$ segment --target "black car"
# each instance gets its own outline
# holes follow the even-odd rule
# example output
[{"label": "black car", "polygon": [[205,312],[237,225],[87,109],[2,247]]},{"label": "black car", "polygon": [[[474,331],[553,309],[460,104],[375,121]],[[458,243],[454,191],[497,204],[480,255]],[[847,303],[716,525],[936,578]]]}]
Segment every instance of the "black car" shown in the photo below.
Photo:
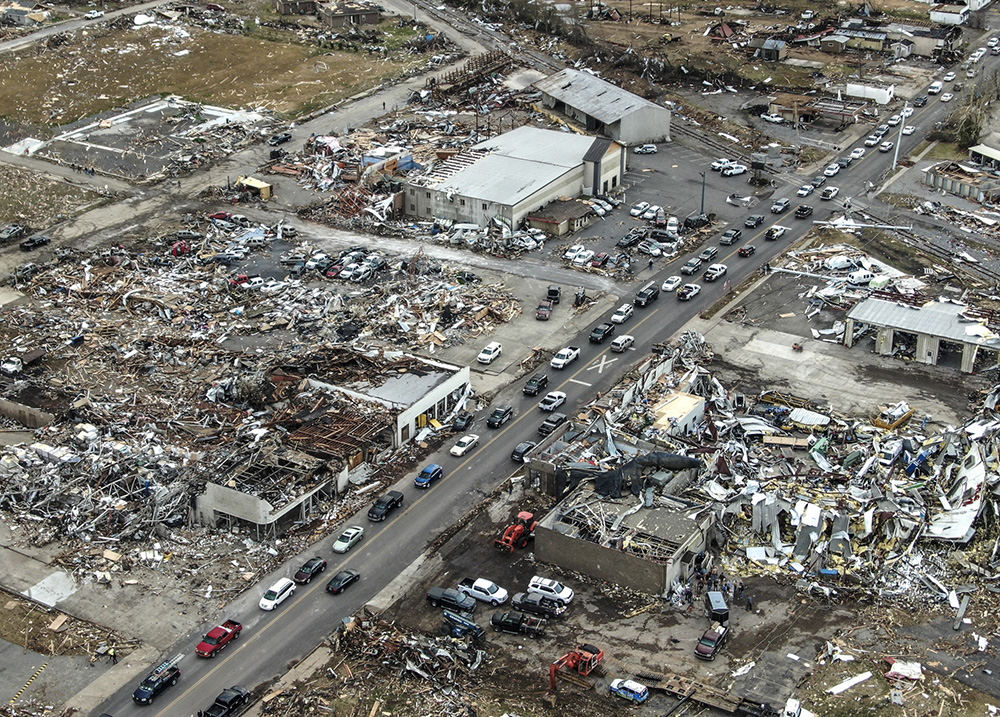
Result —
[{"label": "black car", "polygon": [[756,252],[756,248],[753,244],[749,244],[742,247],[738,250],[738,256],[745,258],[752,256]]},{"label": "black car", "polygon": [[[481,283],[481,278],[473,272],[467,271],[462,271],[457,274],[457,279],[460,284],[476,284]],[[373,268],[378,269],[384,268],[386,264],[385,260],[381,259],[381,266],[373,266]]]},{"label": "black car", "polygon": [[928,97],[925,95],[923,96],[919,96],[913,99],[912,104],[916,107],[925,107],[928,101]]},{"label": "black car", "polygon": [[651,282],[638,291],[635,296],[633,303],[637,306],[644,307],[658,298],[660,291],[659,285],[655,282]]},{"label": "black car", "polygon": [[289,132],[284,132],[272,136],[268,141],[269,146],[276,146],[288,142],[293,138]]},{"label": "black car", "polygon": [[623,248],[628,248],[638,243],[641,239],[641,235],[637,233],[632,233],[630,232],[616,242],[616,246]]},{"label": "black car", "polygon": [[827,182],[827,177],[823,175],[818,175],[812,179],[810,183],[816,188],[819,188]]},{"label": "black car", "polygon": [[845,156],[837,160],[837,164],[839,165],[841,169],[846,169],[853,163],[853,158],[849,156]]},{"label": "black car", "polygon": [[762,215],[752,215],[746,219],[743,225],[748,228],[755,228],[761,225],[765,221],[765,217]]},{"label": "black car", "polygon": [[360,578],[360,573],[351,569],[344,569],[337,573],[328,583],[326,587],[326,591],[335,594],[339,594]]},{"label": "black car", "polygon": [[390,491],[379,498],[378,498],[369,510],[367,516],[370,521],[375,522],[383,521],[392,510],[402,505],[404,495],[398,491]]},{"label": "black car", "polygon": [[604,340],[613,335],[615,331],[615,325],[610,323],[602,323],[593,329],[589,337],[589,341],[592,343],[603,344]]},{"label": "black car", "polygon": [[544,436],[551,434],[556,428],[567,421],[567,415],[563,413],[553,413],[538,427],[538,433]]},{"label": "black car", "polygon": [[38,235],[24,240],[19,245],[21,250],[26,251],[31,251],[37,248],[51,243],[51,238],[44,235]]},{"label": "black car", "polygon": [[794,214],[795,218],[805,218],[809,216],[813,213],[813,207],[809,205],[803,204],[797,207]]},{"label": "black car", "polygon": [[517,445],[511,454],[511,459],[516,462],[523,462],[527,454],[531,452],[537,445],[537,443],[532,441],[523,441]]},{"label": "black car", "polygon": [[465,431],[473,425],[475,419],[473,413],[466,411],[460,413],[455,419],[452,425],[453,430],[458,431]]},{"label": "black car", "polygon": [[738,229],[727,229],[722,235],[719,240],[720,245],[731,245],[737,243],[742,237],[742,230]]},{"label": "black car", "polygon": [[546,374],[536,374],[530,377],[522,389],[523,394],[530,396],[536,396],[548,385],[549,380]]},{"label": "black car", "polygon": [[317,556],[309,560],[297,571],[293,577],[293,581],[299,584],[306,584],[310,583],[313,577],[325,571],[328,562],[322,558]]},{"label": "black car", "polygon": [[709,224],[709,217],[705,214],[695,214],[684,219],[684,226],[689,229],[697,229]]},{"label": "black car", "polygon": [[513,408],[508,405],[503,405],[495,408],[487,420],[487,427],[496,429],[499,428],[513,417]]},{"label": "black car", "polygon": [[176,684],[181,673],[172,660],[163,663],[146,676],[139,686],[133,693],[132,697],[135,702],[142,704],[151,704],[156,696],[168,687]]},{"label": "black car", "polygon": [[204,711],[204,717],[229,717],[240,712],[245,704],[249,701],[250,696],[250,692],[241,686],[235,685],[220,693],[211,707]]}]

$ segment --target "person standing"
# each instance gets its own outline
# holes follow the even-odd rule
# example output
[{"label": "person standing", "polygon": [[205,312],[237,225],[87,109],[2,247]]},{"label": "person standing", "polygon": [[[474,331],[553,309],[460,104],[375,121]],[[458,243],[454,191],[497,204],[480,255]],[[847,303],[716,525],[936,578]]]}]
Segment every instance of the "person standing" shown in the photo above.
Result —
[{"label": "person standing", "polygon": [[753,600],[751,595],[747,595],[746,598],[746,609],[749,613],[753,611]]},{"label": "person standing", "polygon": [[118,660],[116,652],[114,647],[110,647],[108,653],[113,665],[114,664],[118,664]]}]

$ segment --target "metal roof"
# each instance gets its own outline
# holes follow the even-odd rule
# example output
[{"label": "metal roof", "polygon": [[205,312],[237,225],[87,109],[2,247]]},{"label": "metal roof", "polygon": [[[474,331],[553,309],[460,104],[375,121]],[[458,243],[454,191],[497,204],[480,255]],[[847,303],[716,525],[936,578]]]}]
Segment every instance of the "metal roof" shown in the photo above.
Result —
[{"label": "metal roof", "polygon": [[1000,338],[982,322],[965,317],[963,313],[968,307],[951,303],[933,301],[920,306],[874,298],[869,298],[859,303],[848,312],[847,317],[856,321],[907,332],[929,335],[951,341],[995,348],[1000,348]]},{"label": "metal roof", "polygon": [[607,152],[612,143],[612,139],[602,138],[596,138],[582,158],[584,162],[590,162],[599,163]]},{"label": "metal roof", "polygon": [[654,107],[662,111],[666,109],[606,81],[584,72],[567,68],[534,83],[536,89],[570,106],[580,110],[606,124],[614,123],[632,112],[645,107]]},{"label": "metal roof", "polygon": [[1000,150],[994,148],[984,144],[980,144],[969,148],[969,152],[981,155],[991,159],[1000,161]]},{"label": "metal roof", "polygon": [[456,173],[434,188],[440,191],[451,192],[464,197],[513,206],[572,171],[569,167],[545,162],[493,154],[482,158],[473,165]]}]

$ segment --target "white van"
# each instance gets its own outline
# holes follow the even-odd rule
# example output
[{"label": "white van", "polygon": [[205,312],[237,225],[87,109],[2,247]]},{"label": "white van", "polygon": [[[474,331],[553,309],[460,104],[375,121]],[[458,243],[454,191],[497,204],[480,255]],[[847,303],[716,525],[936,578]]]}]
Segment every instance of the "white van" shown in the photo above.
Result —
[{"label": "white van", "polygon": [[934,81],[929,87],[927,91],[929,95],[932,95],[941,93],[943,89],[943,82],[939,81]]},{"label": "white van", "polygon": [[873,272],[866,270],[858,270],[849,273],[847,276],[848,283],[853,286],[866,286],[875,278],[875,274]]}]

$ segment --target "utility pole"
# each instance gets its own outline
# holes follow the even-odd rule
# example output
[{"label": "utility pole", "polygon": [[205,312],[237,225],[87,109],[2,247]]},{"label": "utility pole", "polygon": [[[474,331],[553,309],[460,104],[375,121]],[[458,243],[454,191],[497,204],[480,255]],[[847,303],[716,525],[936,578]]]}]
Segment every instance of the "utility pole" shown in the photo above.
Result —
[{"label": "utility pole", "polygon": [[705,214],[705,198],[706,176],[706,172],[700,172],[703,182],[702,181],[701,201],[701,205],[700,214],[703,215]]},{"label": "utility pole", "polygon": [[906,111],[908,107],[908,103],[904,102],[904,107],[901,113],[901,120],[899,126],[895,148],[892,167],[892,171],[895,171],[897,165],[903,129],[905,128],[907,118]]}]

